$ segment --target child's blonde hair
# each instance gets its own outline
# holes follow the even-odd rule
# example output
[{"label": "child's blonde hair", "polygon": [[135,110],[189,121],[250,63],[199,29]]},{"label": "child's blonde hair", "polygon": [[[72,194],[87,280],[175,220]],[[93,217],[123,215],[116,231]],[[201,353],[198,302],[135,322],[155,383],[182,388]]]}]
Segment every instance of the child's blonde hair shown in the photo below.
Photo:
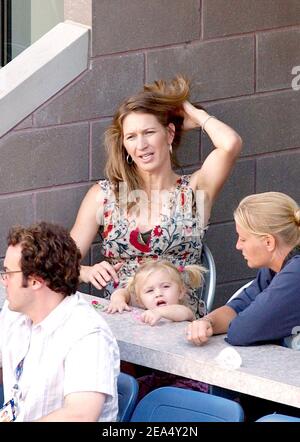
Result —
[{"label": "child's blonde hair", "polygon": [[157,270],[166,270],[174,281],[177,283],[180,289],[198,288],[202,285],[204,278],[204,273],[207,271],[205,267],[198,265],[193,265],[181,266],[177,267],[169,261],[165,260],[158,260],[145,263],[139,267],[134,276],[129,279],[127,288],[131,296],[134,296],[139,303],[142,304],[139,291],[136,291],[138,279],[140,283],[141,277],[144,280]]}]

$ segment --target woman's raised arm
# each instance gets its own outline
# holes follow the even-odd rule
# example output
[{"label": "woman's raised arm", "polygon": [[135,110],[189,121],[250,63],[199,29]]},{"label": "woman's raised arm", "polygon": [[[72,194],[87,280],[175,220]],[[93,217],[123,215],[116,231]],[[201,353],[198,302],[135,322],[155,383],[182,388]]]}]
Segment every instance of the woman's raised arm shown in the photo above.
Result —
[{"label": "woman's raised arm", "polygon": [[200,170],[196,171],[192,176],[191,181],[191,185],[196,188],[206,191],[208,199],[208,205],[211,207],[229,175],[240,153],[242,145],[242,138],[230,127],[216,118],[210,115],[204,109],[198,109],[189,102],[185,102],[183,106],[184,110],[184,129],[187,130],[200,127],[205,131],[211,140],[215,148],[208,156],[204,162]]}]

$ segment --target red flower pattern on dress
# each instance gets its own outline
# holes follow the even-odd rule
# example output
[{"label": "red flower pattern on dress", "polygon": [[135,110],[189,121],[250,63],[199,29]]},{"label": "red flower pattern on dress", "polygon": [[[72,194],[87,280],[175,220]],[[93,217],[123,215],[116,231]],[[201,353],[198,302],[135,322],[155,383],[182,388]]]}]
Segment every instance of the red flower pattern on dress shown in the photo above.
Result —
[{"label": "red flower pattern on dress", "polygon": [[146,245],[145,243],[141,241],[140,232],[138,228],[135,229],[130,232],[129,243],[132,245],[138,250],[142,252],[146,253],[151,251],[150,244],[150,236]]},{"label": "red flower pattern on dress", "polygon": [[[200,262],[202,239],[204,232],[198,223],[197,213],[193,197],[192,190],[189,185],[190,176],[183,176],[178,178],[176,187],[170,194],[170,214],[162,219],[161,224],[154,227],[147,241],[145,242],[134,220],[127,219],[127,214],[116,202],[112,192],[112,184],[103,179],[99,183],[107,201],[104,207],[104,228],[100,233],[103,239],[102,246],[102,253],[113,265],[124,259],[124,264],[118,273],[119,281],[118,285],[112,281],[104,288],[104,297],[108,297],[118,287],[126,287],[128,280],[136,270],[139,265],[150,260],[167,259],[174,263],[177,267]],[[189,290],[188,303],[195,312],[200,308],[199,297],[196,290]],[[187,208],[187,219],[185,219],[185,208]]]},{"label": "red flower pattern on dress", "polygon": [[185,196],[183,192],[181,192],[181,206],[184,207],[185,203]]},{"label": "red flower pattern on dress", "polygon": [[182,259],[185,260],[186,260],[189,255],[189,253],[188,252],[184,252],[182,256]]},{"label": "red flower pattern on dress", "polygon": [[153,230],[153,235],[157,237],[160,237],[161,236],[163,232],[161,227],[160,226],[156,226]]},{"label": "red flower pattern on dress", "polygon": [[105,238],[107,237],[112,230],[113,229],[113,225],[111,224],[110,224],[106,227],[108,228],[104,231],[103,232],[102,236]]}]

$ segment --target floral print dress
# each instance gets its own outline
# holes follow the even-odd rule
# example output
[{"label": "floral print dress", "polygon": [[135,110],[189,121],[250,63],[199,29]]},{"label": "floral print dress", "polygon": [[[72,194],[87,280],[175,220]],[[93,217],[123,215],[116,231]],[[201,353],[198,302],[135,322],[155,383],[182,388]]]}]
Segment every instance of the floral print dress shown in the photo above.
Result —
[{"label": "floral print dress", "polygon": [[[110,284],[105,288],[104,297],[109,298],[112,292],[117,288],[126,287],[128,279],[134,274],[138,266],[149,260],[165,259],[170,261],[178,267],[190,264],[200,264],[203,237],[205,229],[201,217],[198,212],[193,191],[189,185],[190,175],[182,175],[177,181],[175,188],[169,192],[168,201],[168,216],[161,214],[161,223],[148,232],[147,239],[142,239],[146,236],[141,233],[134,219],[129,220],[126,216],[125,212],[116,201],[112,187],[108,180],[100,180],[99,184],[104,195],[103,225],[99,232],[102,239],[101,252],[105,259],[112,264],[122,261],[123,265],[119,272],[119,284]],[[196,290],[190,289],[187,303],[197,316],[205,314],[205,307],[199,298]]]}]

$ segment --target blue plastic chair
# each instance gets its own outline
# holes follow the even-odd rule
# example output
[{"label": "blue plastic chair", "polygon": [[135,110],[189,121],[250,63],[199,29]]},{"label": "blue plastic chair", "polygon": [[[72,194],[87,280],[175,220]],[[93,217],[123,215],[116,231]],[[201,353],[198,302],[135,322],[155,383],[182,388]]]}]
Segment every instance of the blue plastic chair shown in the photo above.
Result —
[{"label": "blue plastic chair", "polygon": [[3,385],[0,385],[0,408],[1,408],[4,402],[4,396]]},{"label": "blue plastic chair", "polygon": [[244,420],[244,413],[242,408],[238,403],[224,398],[195,391],[183,389],[175,387],[163,387],[152,391],[141,400],[136,407],[131,418],[130,422],[240,422]]},{"label": "blue plastic chair", "polygon": [[206,267],[207,271],[204,275],[204,282],[203,286],[199,290],[199,296],[206,303],[206,307],[208,314],[212,309],[213,305],[215,296],[216,284],[216,269],[214,259],[212,254],[208,246],[204,242],[203,244],[201,258],[201,264]]},{"label": "blue plastic chair", "polygon": [[255,422],[299,422],[300,424],[300,418],[290,416],[286,415],[278,414],[274,413],[274,414],[267,415],[262,417]]},{"label": "blue plastic chair", "polygon": [[132,376],[128,374],[120,372],[117,383],[118,397],[118,404],[119,408],[117,421],[122,422],[129,422],[131,416],[135,407],[139,390],[139,386],[137,380]]}]

